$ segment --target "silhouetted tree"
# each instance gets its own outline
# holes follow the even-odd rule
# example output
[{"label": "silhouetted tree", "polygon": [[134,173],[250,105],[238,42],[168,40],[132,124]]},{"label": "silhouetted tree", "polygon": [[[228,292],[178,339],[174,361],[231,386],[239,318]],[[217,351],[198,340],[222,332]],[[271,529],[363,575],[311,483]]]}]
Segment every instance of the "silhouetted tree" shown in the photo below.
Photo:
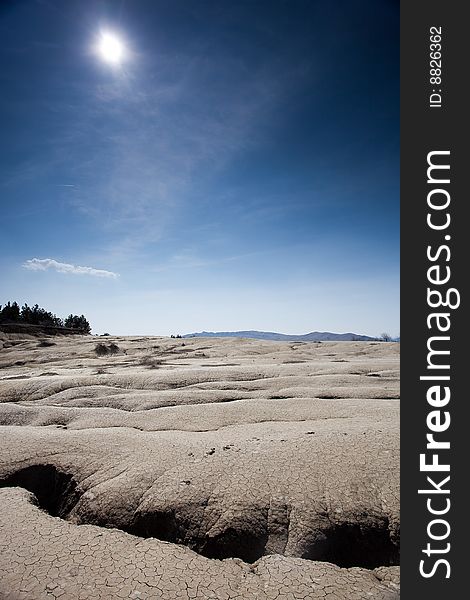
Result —
[{"label": "silhouetted tree", "polygon": [[63,320],[53,313],[42,308],[37,304],[31,307],[26,303],[20,308],[17,302],[9,302],[5,306],[0,305],[0,323],[16,322],[34,325],[38,325],[54,327],[67,327],[79,330],[85,333],[91,333],[91,327],[84,315],[69,315],[66,320],[65,325]]},{"label": "silhouetted tree", "polygon": [[79,316],[70,314],[65,320],[65,327],[74,329],[78,329],[86,333],[91,333],[91,327],[84,315]]},{"label": "silhouetted tree", "polygon": [[30,307],[25,303],[21,309],[20,320],[25,323],[37,325],[52,326],[59,327],[63,326],[63,322],[61,318],[58,317],[54,314],[38,306],[38,303],[32,307]]},{"label": "silhouetted tree", "polygon": [[10,303],[10,300],[6,305],[2,307],[0,306],[1,310],[0,315],[0,322],[18,322],[20,319],[20,309],[19,305],[15,302]]}]

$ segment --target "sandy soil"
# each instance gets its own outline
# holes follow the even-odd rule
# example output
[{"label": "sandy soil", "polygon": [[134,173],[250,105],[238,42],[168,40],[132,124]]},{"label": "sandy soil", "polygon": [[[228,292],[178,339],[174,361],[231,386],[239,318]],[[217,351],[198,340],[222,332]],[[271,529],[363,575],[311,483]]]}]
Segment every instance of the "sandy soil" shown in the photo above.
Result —
[{"label": "sandy soil", "polygon": [[[174,339],[151,337],[52,337],[42,340],[20,334],[0,334],[0,437],[3,443],[0,461],[0,598],[18,600],[146,598],[291,600],[300,599],[397,599],[399,578],[399,345],[394,343],[343,342],[297,343],[231,339]],[[119,346],[113,355],[96,356],[96,343]]]}]

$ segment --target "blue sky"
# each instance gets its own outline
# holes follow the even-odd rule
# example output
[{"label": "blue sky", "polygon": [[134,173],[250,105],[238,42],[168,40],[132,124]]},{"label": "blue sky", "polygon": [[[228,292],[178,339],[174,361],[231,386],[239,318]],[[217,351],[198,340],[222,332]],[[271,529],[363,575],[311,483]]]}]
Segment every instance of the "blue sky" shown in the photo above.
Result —
[{"label": "blue sky", "polygon": [[[173,334],[205,330],[257,329],[299,334],[317,330],[399,334],[399,39],[398,2],[392,0],[326,1],[133,0],[97,1],[30,0],[2,3],[0,10],[0,190],[2,206],[2,234],[0,242],[1,299],[39,304],[61,316],[74,312],[88,316],[94,331],[121,334]],[[103,32],[111,32],[123,43],[123,57],[117,66],[104,62],[95,49]]]}]

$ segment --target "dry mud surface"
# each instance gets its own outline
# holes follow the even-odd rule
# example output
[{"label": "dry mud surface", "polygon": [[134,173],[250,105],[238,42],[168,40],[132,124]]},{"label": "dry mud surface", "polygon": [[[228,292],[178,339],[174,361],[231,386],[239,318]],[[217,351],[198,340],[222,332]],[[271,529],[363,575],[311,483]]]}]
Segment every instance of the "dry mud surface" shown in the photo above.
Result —
[{"label": "dry mud surface", "polygon": [[[22,334],[2,334],[0,356],[0,598],[16,600],[91,599],[217,599],[222,600],[395,599],[399,598],[399,359],[399,349],[396,343],[341,342],[295,343],[232,339],[121,337],[28,338]],[[98,342],[118,345],[118,352],[97,357],[94,348]]]}]

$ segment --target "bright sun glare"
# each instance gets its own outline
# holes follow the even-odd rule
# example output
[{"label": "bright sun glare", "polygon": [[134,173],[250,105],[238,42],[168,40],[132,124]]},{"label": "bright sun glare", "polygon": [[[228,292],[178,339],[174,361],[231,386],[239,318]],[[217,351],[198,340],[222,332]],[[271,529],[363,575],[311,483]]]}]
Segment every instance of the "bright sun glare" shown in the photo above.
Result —
[{"label": "bright sun glare", "polygon": [[101,59],[110,64],[117,65],[121,63],[124,53],[124,47],[120,39],[112,33],[106,32],[101,33],[98,50]]}]

